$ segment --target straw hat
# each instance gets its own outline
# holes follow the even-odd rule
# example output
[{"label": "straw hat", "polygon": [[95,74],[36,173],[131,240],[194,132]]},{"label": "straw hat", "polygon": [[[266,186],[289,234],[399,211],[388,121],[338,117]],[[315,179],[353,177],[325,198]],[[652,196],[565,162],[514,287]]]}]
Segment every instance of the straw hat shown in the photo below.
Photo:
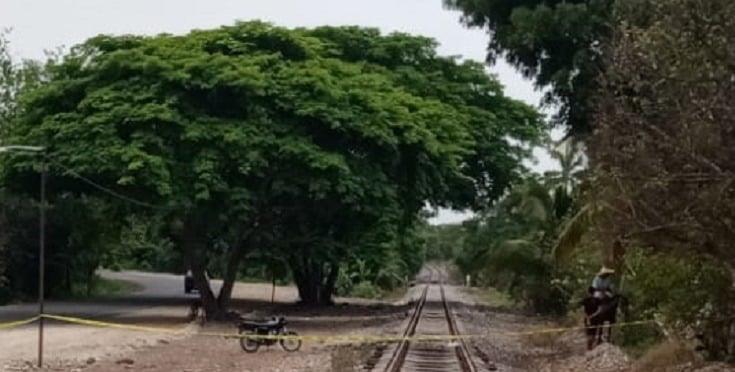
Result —
[{"label": "straw hat", "polygon": [[598,275],[615,274],[615,270],[610,268],[606,267],[603,266],[600,270],[598,274]]}]

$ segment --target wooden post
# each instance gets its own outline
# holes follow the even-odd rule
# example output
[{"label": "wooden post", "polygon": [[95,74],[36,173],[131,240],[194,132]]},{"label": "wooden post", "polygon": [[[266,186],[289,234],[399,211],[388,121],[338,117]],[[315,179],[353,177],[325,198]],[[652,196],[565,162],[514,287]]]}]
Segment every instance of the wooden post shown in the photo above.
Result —
[{"label": "wooden post", "polygon": [[275,298],[276,284],[276,279],[275,270],[272,270],[272,288],[271,299],[271,303],[274,303]]}]

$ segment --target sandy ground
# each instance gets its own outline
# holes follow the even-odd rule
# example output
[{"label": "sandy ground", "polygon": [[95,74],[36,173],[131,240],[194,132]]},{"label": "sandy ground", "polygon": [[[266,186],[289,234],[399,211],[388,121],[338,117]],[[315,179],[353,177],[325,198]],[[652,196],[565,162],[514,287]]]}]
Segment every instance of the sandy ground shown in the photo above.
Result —
[{"label": "sandy ground", "polygon": [[[284,351],[277,345],[262,348],[256,353],[244,353],[235,339],[197,335],[192,335],[184,338],[172,339],[160,338],[143,346],[129,349],[124,353],[115,353],[88,360],[81,358],[75,361],[67,360],[58,360],[49,364],[45,371],[74,371],[107,372],[132,370],[157,372],[172,371],[202,372],[239,371],[347,371],[360,365],[367,352],[373,349],[374,345],[345,345],[325,344],[313,341],[305,342],[300,351],[291,353]],[[284,314],[290,322],[290,328],[302,334],[314,335],[353,334],[372,335],[383,334],[401,323],[405,316],[405,306],[344,305],[325,310],[320,310],[282,304],[266,310]],[[235,328],[226,324],[202,327],[202,332],[234,332]],[[13,370],[30,370],[26,364],[20,363]]]},{"label": "sandy ground", "polygon": [[[67,324],[47,320],[44,335],[45,363],[51,366],[67,367],[105,359],[118,359],[155,345],[167,344],[190,336],[161,333],[150,333]],[[177,279],[175,283],[178,297],[166,297],[154,291],[145,292],[132,298],[114,299],[105,299],[95,302],[58,302],[50,304],[48,313],[77,316],[114,322],[173,329],[188,333],[197,332],[197,326],[187,323],[188,305],[194,296],[178,295],[182,281]],[[36,362],[38,343],[38,327],[36,323],[23,327],[0,331],[0,371],[24,370],[30,362]],[[261,283],[237,283],[233,295],[235,308],[246,312],[259,311],[270,306],[272,285]],[[0,320],[22,319],[35,313],[35,304],[2,307]],[[299,295],[294,287],[278,286],[276,290],[275,303],[282,304],[295,302]]]},{"label": "sandy ground", "polygon": [[[182,281],[175,277],[169,286],[175,286],[175,295],[169,296],[168,284],[157,284],[128,299],[115,299],[76,303],[53,303],[49,312],[70,315],[81,314],[88,318],[124,323],[181,330],[184,334],[153,333],[65,324],[46,320],[44,371],[111,371],[130,370],[161,371],[321,371],[331,370],[332,354],[339,350],[337,360],[351,347],[308,343],[298,353],[286,353],[277,346],[262,349],[256,354],[243,353],[236,340],[196,335],[200,332],[232,333],[236,331],[234,325],[224,324],[203,327],[187,321],[188,305],[193,297],[179,294]],[[396,306],[379,301],[336,298],[337,305],[328,309],[303,307],[295,304],[298,298],[297,290],[290,286],[277,286],[274,300],[271,304],[272,285],[265,283],[237,283],[233,293],[233,309],[253,318],[263,318],[278,314],[286,316],[293,328],[303,334],[319,335],[334,334],[335,330],[342,334],[381,334],[392,328],[391,324],[399,325],[405,314],[405,305]],[[15,371],[38,370],[34,366],[37,354],[37,325],[33,324],[0,332],[0,371]],[[35,306],[30,304],[0,308],[0,319],[17,319],[34,314]],[[215,289],[221,283],[213,281],[212,285]],[[141,273],[136,275],[143,277],[149,274]]]},{"label": "sandy ground", "polygon": [[[389,345],[372,343],[336,344],[307,341],[299,352],[288,353],[278,346],[264,347],[256,353],[244,353],[236,340],[202,335],[197,332],[235,332],[235,325],[221,324],[203,326],[185,323],[185,307],[173,304],[143,308],[121,314],[116,319],[123,322],[185,328],[190,334],[179,336],[55,324],[47,332],[47,364],[43,371],[96,372],[133,371],[165,372],[170,371],[194,372],[257,371],[327,371],[340,372],[361,371],[390,350]],[[541,336],[520,336],[507,333],[559,326],[553,322],[512,311],[490,307],[464,288],[447,284],[445,291],[458,318],[460,330],[464,333],[486,335],[481,339],[470,341],[471,352],[480,370],[490,370],[491,365],[501,371],[607,372],[632,371],[635,365],[619,348],[606,344],[590,352],[585,351],[584,339],[578,331]],[[236,284],[234,308],[255,317],[279,314],[289,319],[289,328],[307,335],[395,335],[401,333],[410,309],[410,301],[418,296],[424,282],[433,280],[429,272],[425,271],[418,277],[419,284],[409,289],[403,299],[395,305],[373,301],[341,299],[336,307],[320,308],[303,307],[295,304],[296,290],[290,287],[277,287],[275,303],[270,303],[271,287],[266,284]],[[0,332],[0,371],[18,371],[37,370],[28,362],[35,360],[36,346],[35,327]],[[733,371],[730,367],[720,365],[698,370],[702,372]],[[683,368],[676,371],[691,371],[695,368]]]}]

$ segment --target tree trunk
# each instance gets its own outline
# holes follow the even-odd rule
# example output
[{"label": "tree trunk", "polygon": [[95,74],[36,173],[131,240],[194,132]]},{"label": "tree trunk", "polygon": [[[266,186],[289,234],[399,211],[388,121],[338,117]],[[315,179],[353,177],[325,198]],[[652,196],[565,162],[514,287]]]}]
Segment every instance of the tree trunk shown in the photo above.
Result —
[{"label": "tree trunk", "polygon": [[[333,296],[339,269],[337,264],[333,262],[327,263],[316,262],[307,257],[303,257],[299,260],[293,259],[289,261],[302,303],[309,305],[321,306],[333,304]],[[330,266],[329,271],[324,267]]]},{"label": "tree trunk", "polygon": [[215,297],[210,285],[209,281],[205,273],[205,266],[201,260],[192,260],[191,268],[195,287],[199,292],[203,310],[205,311],[206,319],[211,320],[220,319],[224,318],[225,311],[220,307],[218,302]]},{"label": "tree trunk", "polygon": [[274,303],[275,299],[276,284],[276,280],[275,271],[272,271],[271,275],[272,277],[272,284],[271,299],[271,303]]},{"label": "tree trunk", "polygon": [[332,303],[332,297],[335,291],[336,283],[337,278],[339,273],[339,265],[335,262],[330,262],[330,270],[326,280],[325,289],[325,294],[328,294],[330,303]]},{"label": "tree trunk", "polygon": [[209,281],[205,273],[205,267],[203,254],[206,248],[205,243],[198,233],[195,222],[187,221],[183,225],[183,230],[181,234],[181,243],[186,259],[191,270],[194,284],[200,295],[201,304],[207,319],[219,319],[224,318],[225,311],[221,309],[211,289]]},{"label": "tree trunk", "polygon": [[230,305],[232,292],[242,258],[246,250],[244,248],[242,243],[238,242],[234,246],[229,258],[224,278],[223,279],[223,284],[220,290],[217,300],[218,305],[222,312],[226,313],[228,310]]},{"label": "tree trunk", "polygon": [[65,265],[64,269],[65,273],[65,284],[67,293],[71,293],[72,291],[72,285],[71,270],[69,269],[70,265]]},{"label": "tree trunk", "polygon": [[91,297],[94,287],[96,283],[94,282],[95,278],[95,271],[97,270],[91,269],[93,270],[88,270],[86,273],[86,293],[87,297]]}]

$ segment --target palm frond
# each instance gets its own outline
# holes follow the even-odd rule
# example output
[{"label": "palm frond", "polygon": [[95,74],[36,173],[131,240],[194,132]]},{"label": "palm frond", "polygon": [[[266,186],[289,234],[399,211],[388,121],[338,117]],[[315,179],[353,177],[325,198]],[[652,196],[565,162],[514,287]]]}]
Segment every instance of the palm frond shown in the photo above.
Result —
[{"label": "palm frond", "polygon": [[532,275],[538,271],[544,264],[535,243],[530,240],[522,239],[514,239],[512,240],[507,240],[495,247],[488,257],[488,268],[497,272],[503,271],[512,273],[515,275]]},{"label": "palm frond", "polygon": [[593,203],[588,203],[581,208],[576,214],[565,223],[558,240],[553,249],[553,255],[557,261],[563,262],[568,260],[578,248],[582,238],[589,230],[592,224],[593,219],[598,207]]}]

